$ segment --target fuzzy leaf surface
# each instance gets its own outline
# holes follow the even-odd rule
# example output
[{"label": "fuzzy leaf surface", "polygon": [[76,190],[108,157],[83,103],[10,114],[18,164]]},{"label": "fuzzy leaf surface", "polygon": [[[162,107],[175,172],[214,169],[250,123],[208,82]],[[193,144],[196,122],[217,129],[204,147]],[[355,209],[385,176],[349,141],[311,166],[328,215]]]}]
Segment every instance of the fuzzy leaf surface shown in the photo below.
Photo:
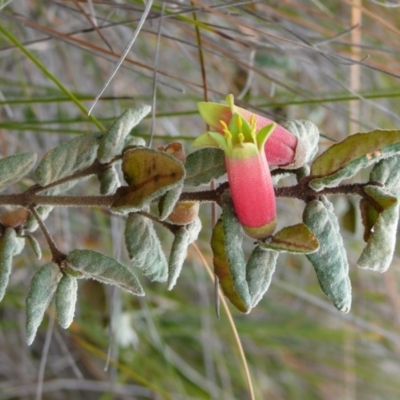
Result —
[{"label": "fuzzy leaf surface", "polygon": [[168,290],[172,290],[175,285],[178,278],[181,272],[183,264],[186,258],[187,254],[188,246],[197,239],[197,238],[202,226],[199,218],[196,218],[193,222],[185,226],[180,227],[176,233],[172,246],[170,255],[168,263]]},{"label": "fuzzy leaf surface", "polygon": [[118,173],[115,168],[114,165],[110,165],[106,170],[99,175],[100,187],[100,194],[105,195],[109,195],[113,194],[117,190],[120,185],[120,181],[119,178]]},{"label": "fuzzy leaf surface", "polygon": [[63,275],[57,287],[55,297],[55,302],[58,321],[61,327],[65,329],[69,327],[72,322],[74,317],[77,298],[77,292],[78,286],[77,279],[69,275]]},{"label": "fuzzy leaf surface", "polygon": [[359,171],[377,162],[382,159],[396,154],[400,152],[400,131],[396,130],[375,130],[367,133],[358,133],[350,136],[341,142],[333,145],[318,157],[314,161],[311,166],[311,174],[314,178],[309,183],[310,187],[317,191],[321,190],[325,187],[334,187],[342,180],[353,176]]},{"label": "fuzzy leaf surface", "polygon": [[40,162],[35,172],[36,180],[41,186],[45,186],[51,183],[66,177],[82,170],[92,165],[96,158],[98,145],[97,133],[90,133],[81,135],[56,147],[48,152],[47,153]]},{"label": "fuzzy leaf surface", "polygon": [[169,190],[180,184],[185,177],[185,170],[182,163],[172,156],[167,153],[145,148],[135,148],[125,152],[122,165],[124,177],[129,186],[120,188],[117,192],[119,196],[112,206],[113,211],[125,213],[139,211],[153,200],[161,196]]},{"label": "fuzzy leaf surface", "polygon": [[15,250],[17,237],[16,232],[13,228],[6,228],[4,234],[0,238],[0,301],[2,300],[5,294],[12,268],[12,263],[13,257]]},{"label": "fuzzy leaf surface", "polygon": [[224,152],[220,149],[216,148],[203,148],[188,155],[185,163],[186,173],[185,185],[192,186],[197,186],[208,183],[214,179],[217,179],[226,173],[225,158]]},{"label": "fuzzy leaf surface", "polygon": [[128,216],[125,229],[125,242],[129,257],[132,262],[132,266],[141,269],[144,275],[148,277],[151,281],[164,282],[168,279],[168,265],[158,237],[151,220],[138,214],[133,213]]},{"label": "fuzzy leaf surface", "polygon": [[163,197],[160,200],[159,204],[160,220],[165,220],[172,212],[182,192],[184,186],[183,183],[182,183],[165,193]]},{"label": "fuzzy leaf surface", "polygon": [[37,330],[43,319],[45,311],[50,303],[53,296],[57,288],[58,283],[62,276],[62,274],[57,264],[51,262],[46,264],[39,269],[32,278],[30,291],[26,300],[26,339],[29,346],[33,341],[36,335]]},{"label": "fuzzy leaf surface", "polygon": [[380,272],[385,272],[389,267],[392,261],[395,249],[397,228],[399,217],[399,200],[391,195],[383,189],[373,185],[364,187],[365,192],[382,207],[379,211],[377,210],[378,215],[376,220],[370,230],[367,244],[360,256],[357,263],[361,268],[368,269]]},{"label": "fuzzy leaf surface", "polygon": [[27,234],[29,235],[26,235],[26,238],[32,250],[38,259],[40,260],[42,256],[42,252],[38,241],[31,235]]},{"label": "fuzzy leaf surface", "polygon": [[259,242],[259,246],[266,249],[272,249],[283,252],[306,254],[313,253],[319,249],[319,244],[317,239],[315,236],[305,224],[297,224],[292,226],[286,227],[272,236],[271,240],[267,242]]},{"label": "fuzzy leaf surface", "polygon": [[246,279],[248,283],[250,296],[251,296],[251,307],[254,308],[264,296],[270,285],[273,273],[274,273],[279,252],[274,250],[266,249],[256,245],[248,261],[246,268]]},{"label": "fuzzy leaf surface", "polygon": [[100,139],[98,153],[97,157],[100,163],[108,163],[115,157],[121,154],[126,143],[126,139],[134,127],[139,124],[144,117],[151,111],[151,107],[148,105],[140,105],[140,106],[127,110],[119,117],[115,121],[108,132]]},{"label": "fuzzy leaf surface", "polygon": [[313,233],[316,237],[320,245],[319,250],[314,253],[306,255],[315,270],[318,280],[323,291],[331,300],[338,310],[345,313],[349,312],[351,307],[351,283],[349,277],[349,267],[344,246],[342,237],[340,234],[338,221],[331,203],[324,199],[324,201],[314,200],[308,203],[305,208],[303,215],[303,221]]},{"label": "fuzzy leaf surface", "polygon": [[37,157],[36,153],[23,153],[1,158],[0,159],[0,192],[4,190],[11,185],[21,180],[32,168],[36,161]]},{"label": "fuzzy leaf surface", "polygon": [[400,198],[400,155],[396,155],[388,158],[386,158],[380,161],[372,168],[370,176],[370,181],[377,181],[383,184],[386,190]]},{"label": "fuzzy leaf surface", "polygon": [[103,283],[116,285],[126,291],[138,296],[143,296],[144,292],[143,289],[135,275],[125,266],[114,259],[97,252],[89,250],[75,250],[68,254],[66,261],[72,269],[81,273],[87,278],[93,279]]}]

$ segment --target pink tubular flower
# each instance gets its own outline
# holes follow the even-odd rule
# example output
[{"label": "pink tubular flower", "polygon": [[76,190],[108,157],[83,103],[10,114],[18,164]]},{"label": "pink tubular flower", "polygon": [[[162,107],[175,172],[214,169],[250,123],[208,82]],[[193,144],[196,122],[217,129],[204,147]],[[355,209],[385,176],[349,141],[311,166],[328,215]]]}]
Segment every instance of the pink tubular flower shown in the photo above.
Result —
[{"label": "pink tubular flower", "polygon": [[[278,166],[287,169],[296,169],[303,165],[305,158],[305,149],[303,143],[294,135],[280,125],[277,125],[266,143],[264,148],[269,166]],[[226,98],[227,105],[210,102],[202,102],[198,103],[199,112],[206,123],[214,130],[218,132],[223,133],[220,121],[224,121],[227,125],[234,114],[237,113],[245,120],[249,122],[252,115],[254,115],[255,121],[255,127],[258,132],[264,127],[273,123],[269,118],[254,114],[249,111],[235,105],[233,95],[228,95]]]},{"label": "pink tubular flower", "polygon": [[232,199],[237,216],[245,231],[250,236],[257,239],[263,239],[272,234],[276,226],[276,205],[274,189],[264,150],[265,143],[273,131],[274,124],[267,125],[257,131],[255,115],[249,118],[250,125],[239,113],[234,113],[229,120],[229,126],[222,119],[218,127],[220,132],[205,132],[194,141],[194,147],[208,146],[213,147],[220,147],[225,153],[225,160]]}]

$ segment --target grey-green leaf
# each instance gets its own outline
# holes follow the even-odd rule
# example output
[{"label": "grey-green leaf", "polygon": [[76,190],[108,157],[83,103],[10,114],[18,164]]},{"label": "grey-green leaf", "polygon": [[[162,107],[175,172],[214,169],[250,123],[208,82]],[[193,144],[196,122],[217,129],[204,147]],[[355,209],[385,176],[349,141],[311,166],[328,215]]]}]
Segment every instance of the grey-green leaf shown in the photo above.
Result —
[{"label": "grey-green leaf", "polygon": [[229,191],[226,191],[222,197],[223,203],[223,215],[222,219],[223,223],[224,239],[225,249],[229,268],[233,282],[234,289],[240,297],[246,308],[250,309],[252,302],[246,277],[246,263],[242,247],[243,237],[242,229],[240,223],[237,218]]},{"label": "grey-green leaf", "polygon": [[31,235],[27,234],[26,237],[27,240],[32,250],[38,259],[40,260],[42,256],[42,252],[39,244],[37,240]]},{"label": "grey-green leaf", "polygon": [[121,264],[114,259],[97,252],[90,250],[74,250],[68,254],[66,261],[70,268],[83,274],[87,278],[97,280],[103,283],[115,285],[135,295],[140,296],[144,295],[143,289],[135,275],[124,265]]},{"label": "grey-green leaf", "polygon": [[0,192],[4,190],[11,185],[21,180],[32,168],[36,161],[37,155],[34,153],[23,153],[5,157],[0,159]]},{"label": "grey-green leaf", "polygon": [[118,173],[115,168],[114,165],[110,165],[108,168],[99,175],[100,187],[100,193],[103,195],[109,195],[114,194],[120,185],[120,181],[119,178]]},{"label": "grey-green leaf", "polygon": [[50,150],[44,157],[39,164],[35,172],[37,182],[42,186],[45,186],[51,183],[71,175],[84,169],[92,165],[96,158],[98,145],[97,134],[93,133],[81,135]]},{"label": "grey-green leaf", "polygon": [[248,261],[246,268],[246,279],[248,283],[250,296],[251,296],[251,307],[254,308],[262,298],[268,289],[270,285],[273,273],[274,273],[279,252],[278,251],[261,248],[260,246],[256,246],[253,251]]},{"label": "grey-green leaf", "polygon": [[214,148],[203,148],[188,155],[185,162],[186,174],[185,185],[192,186],[196,186],[209,183],[211,180],[219,178],[226,173],[225,158],[224,152],[220,149]]},{"label": "grey-green leaf", "polygon": [[381,204],[385,197],[392,201],[387,202],[388,206],[380,211],[377,219],[369,235],[367,244],[360,256],[357,263],[361,268],[368,269],[380,272],[385,272],[389,267],[392,261],[395,249],[396,239],[396,235],[399,217],[399,201],[394,198],[382,188],[375,186],[365,186],[364,191],[377,202]]},{"label": "grey-green leaf", "polygon": [[400,195],[400,155],[396,155],[391,157],[384,159],[375,164],[371,171],[370,178],[371,181],[377,181],[383,184],[390,193],[399,197]]},{"label": "grey-green leaf", "polygon": [[113,124],[108,132],[104,134],[99,144],[98,157],[99,162],[104,163],[108,163],[116,156],[121,154],[125,145],[126,139],[132,129],[151,111],[151,107],[148,105],[139,105],[141,106],[126,110]]},{"label": "grey-green leaf", "polygon": [[159,202],[159,204],[160,220],[164,220],[170,215],[174,208],[177,201],[178,201],[181,194],[184,186],[182,182],[180,184],[173,188],[163,195]]},{"label": "grey-green leaf", "polygon": [[199,218],[196,218],[193,222],[185,226],[180,227],[176,233],[172,246],[168,264],[168,290],[170,290],[174,287],[179,276],[185,259],[186,259],[188,246],[194,241],[196,240],[201,229],[201,222]]},{"label": "grey-green leaf", "polygon": [[78,286],[77,279],[69,275],[63,275],[57,287],[55,298],[55,302],[58,321],[61,327],[65,329],[69,327],[72,322],[74,317],[77,298],[77,292]]},{"label": "grey-green leaf", "polygon": [[3,298],[7,287],[9,282],[9,278],[12,268],[12,261],[15,249],[17,236],[16,235],[16,231],[12,228],[6,228],[4,233],[0,238],[0,302]]},{"label": "grey-green leaf", "polygon": [[346,313],[350,311],[351,305],[351,283],[349,277],[349,267],[342,238],[340,234],[338,221],[331,203],[324,199],[324,201],[314,200],[308,203],[305,208],[303,215],[304,222],[317,238],[320,245],[319,249],[316,253],[305,255],[314,267],[318,280],[323,291],[340,311]]},{"label": "grey-green leaf", "polygon": [[165,282],[168,277],[168,265],[158,237],[151,220],[136,213],[131,213],[127,219],[125,231],[125,241],[128,253],[134,267],[141,269],[144,274],[152,281]]},{"label": "grey-green leaf", "polygon": [[284,126],[288,130],[302,141],[304,145],[304,149],[305,153],[304,158],[304,163],[307,163],[313,160],[316,155],[318,151],[318,144],[320,136],[317,126],[310,121],[306,120],[293,120],[285,123]]},{"label": "grey-green leaf", "polygon": [[26,339],[29,346],[33,341],[36,335],[37,330],[43,319],[45,311],[50,303],[58,284],[58,283],[62,276],[62,274],[57,264],[51,262],[46,264],[39,269],[32,278],[30,291],[26,300]]}]

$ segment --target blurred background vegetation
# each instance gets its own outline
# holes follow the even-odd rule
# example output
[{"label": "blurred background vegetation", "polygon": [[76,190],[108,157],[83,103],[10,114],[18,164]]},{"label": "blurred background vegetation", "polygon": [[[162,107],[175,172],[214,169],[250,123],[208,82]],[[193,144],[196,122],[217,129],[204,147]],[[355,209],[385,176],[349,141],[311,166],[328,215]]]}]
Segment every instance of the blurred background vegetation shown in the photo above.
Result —
[{"label": "blurred background vegetation", "polygon": [[[89,118],[87,113],[133,34],[147,4],[139,0],[66,0],[45,1],[1,0],[0,11],[0,157],[31,150],[43,156],[47,150],[73,136],[107,127],[122,111],[142,103],[152,104],[154,112],[133,133],[148,139],[152,130],[156,139],[152,147],[178,140],[191,152],[191,140],[206,129],[196,110],[196,102],[204,100],[219,101],[232,92],[240,105],[266,115],[279,122],[289,119],[308,119],[318,125],[322,134],[321,150],[355,132],[380,128],[395,129],[399,127],[400,15],[397,2],[382,0],[221,1],[153,1],[141,33]],[[211,206],[203,205],[201,215],[204,227],[196,247],[191,247],[180,279],[172,292],[167,292],[165,284],[154,284],[141,277],[147,296],[139,299],[92,281],[80,282],[76,320],[67,332],[58,327],[51,308],[31,348],[26,346],[24,336],[25,300],[33,272],[50,259],[50,251],[44,251],[44,260],[38,261],[28,249],[15,259],[10,285],[0,308],[0,399],[252,399],[400,399],[400,329],[399,258],[395,257],[391,269],[383,275],[358,269],[355,262],[363,246],[357,198],[335,198],[335,205],[348,252],[353,290],[353,308],[348,316],[338,313],[321,291],[311,266],[304,257],[280,257],[270,290],[251,315],[242,315],[232,308],[233,326],[223,308],[219,320],[214,313],[214,287],[204,264],[212,261],[209,244],[212,222]],[[60,249],[66,252],[76,248],[92,248],[127,262],[123,241],[124,219],[96,209],[56,209],[46,222]],[[280,198],[278,215],[280,227],[300,221],[303,203]],[[98,193],[98,184],[94,178],[77,187],[75,194]],[[160,230],[167,253],[172,239],[169,234]],[[235,330],[239,333],[244,354],[242,358]],[[45,247],[42,235],[38,230],[35,235]]]}]

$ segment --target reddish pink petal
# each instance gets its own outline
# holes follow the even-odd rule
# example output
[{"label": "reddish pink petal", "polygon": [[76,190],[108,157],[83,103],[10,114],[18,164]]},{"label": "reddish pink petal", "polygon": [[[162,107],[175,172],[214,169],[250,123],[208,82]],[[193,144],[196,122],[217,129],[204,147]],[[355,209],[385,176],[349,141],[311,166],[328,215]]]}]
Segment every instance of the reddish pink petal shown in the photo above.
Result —
[{"label": "reddish pink petal", "polygon": [[261,234],[257,236],[251,235],[252,237],[263,238],[271,234],[275,227],[276,209],[275,195],[271,177],[264,153],[250,157],[242,158],[230,158],[226,157],[226,162],[231,193],[235,209],[239,220],[246,230],[247,227],[254,231],[254,228],[262,228],[271,224],[267,231],[260,229]]}]

